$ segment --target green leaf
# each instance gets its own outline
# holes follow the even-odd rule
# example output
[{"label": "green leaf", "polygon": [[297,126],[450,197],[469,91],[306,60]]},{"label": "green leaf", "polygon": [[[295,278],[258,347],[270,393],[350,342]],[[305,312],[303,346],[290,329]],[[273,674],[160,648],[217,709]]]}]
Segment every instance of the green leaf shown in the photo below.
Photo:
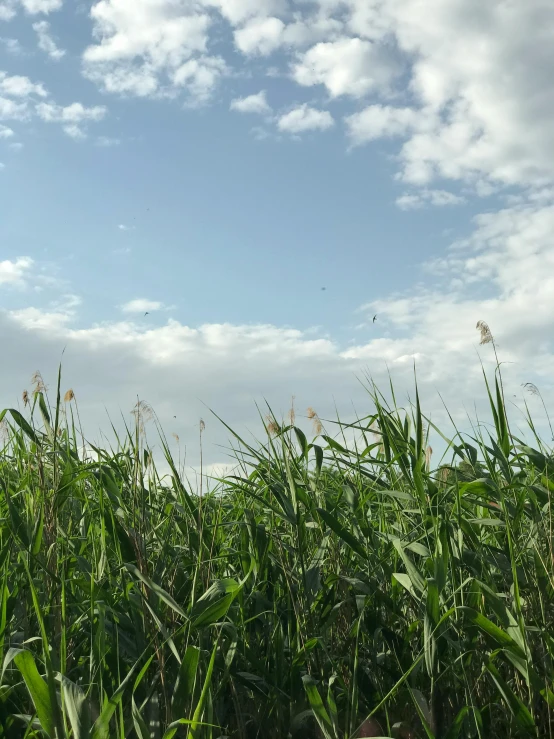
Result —
[{"label": "green leaf", "polygon": [[326,441],[330,448],[340,452],[349,456],[350,452],[336,441],[330,437],[322,434],[322,438]]},{"label": "green leaf", "polygon": [[527,731],[534,731],[535,724],[529,711],[518,696],[517,697],[501,676],[495,665],[490,660],[486,667],[504,700],[519,725]]},{"label": "green leaf", "polygon": [[41,502],[39,516],[37,520],[34,528],[31,551],[31,555],[35,556],[39,553],[42,541],[43,532],[44,526],[44,506]]},{"label": "green leaf", "polygon": [[303,455],[306,459],[308,455],[308,448],[309,450],[307,439],[305,435],[302,430],[297,427],[293,427],[300,447]]},{"label": "green leaf", "polygon": [[200,723],[207,699],[212,677],[216,654],[218,647],[218,642],[216,642],[213,648],[204,683],[193,717],[188,734],[187,739],[195,739],[198,735],[198,730],[200,727]]},{"label": "green leaf", "polygon": [[313,714],[316,719],[325,738],[326,739],[334,739],[335,736],[332,723],[328,713],[324,706],[322,699],[318,690],[316,681],[309,675],[304,675],[302,679],[304,686]]},{"label": "green leaf", "polygon": [[424,578],[422,577],[413,563],[406,553],[404,545],[398,538],[393,539],[393,545],[398,552],[406,568],[407,573],[415,588],[419,593],[424,593],[426,586]]},{"label": "green leaf", "polygon": [[326,510],[321,508],[317,508],[317,511],[325,523],[354,551],[363,559],[367,559],[367,554],[364,548],[360,542],[340,523],[338,519]]},{"label": "green leaf", "polygon": [[38,439],[35,432],[20,412],[14,409],[10,409],[10,413],[12,417],[16,423],[24,432],[31,440],[38,444]]},{"label": "green leaf", "polygon": [[90,739],[108,739],[110,729],[109,725],[114,712],[119,704],[135,670],[142,658],[142,656],[133,666],[127,675],[116,690],[105,704],[99,716],[96,720],[94,724],[90,735]]},{"label": "green leaf", "polygon": [[151,739],[151,734],[145,721],[141,714],[133,695],[132,700],[131,708],[132,712],[133,722],[138,739]]},{"label": "green leaf", "polygon": [[469,607],[463,606],[457,610],[468,615],[469,619],[500,646],[511,650],[518,655],[525,658],[525,654],[521,648],[510,635],[487,618],[482,614]]},{"label": "green leaf", "polygon": [[172,699],[172,716],[182,718],[187,700],[191,699],[193,695],[200,654],[200,649],[195,646],[189,645],[182,661],[180,667]]},{"label": "green leaf", "polygon": [[72,739],[88,739],[90,731],[91,721],[91,716],[86,696],[80,687],[62,675],[62,689],[65,707],[73,733]]},{"label": "green leaf", "polygon": [[149,577],[145,575],[134,565],[128,563],[124,565],[130,573],[134,575],[139,579],[163,601],[168,605],[176,612],[187,620],[187,616],[185,612],[176,602],[163,588],[152,581]]},{"label": "green leaf", "polygon": [[195,619],[192,624],[194,628],[198,628],[208,626],[218,622],[225,617],[234,599],[234,595],[230,593],[219,600],[208,605]]},{"label": "green leaf", "polygon": [[419,598],[414,589],[413,584],[409,576],[405,573],[400,573],[396,572],[391,574],[397,581],[401,585],[415,598],[419,600]]},{"label": "green leaf", "polygon": [[55,737],[55,709],[52,704],[49,690],[46,681],[40,676],[32,653],[27,650],[19,650],[13,657],[15,663],[22,675],[36,710],[37,716],[45,733],[52,739]]}]

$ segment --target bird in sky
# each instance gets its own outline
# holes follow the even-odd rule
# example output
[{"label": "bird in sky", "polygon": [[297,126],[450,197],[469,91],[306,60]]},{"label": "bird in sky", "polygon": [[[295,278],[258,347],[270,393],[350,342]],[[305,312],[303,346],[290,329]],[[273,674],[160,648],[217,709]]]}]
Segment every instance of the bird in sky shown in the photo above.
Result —
[{"label": "bird in sky", "polygon": [[377,318],[377,315],[374,315],[373,317],[373,321],[371,322],[375,323]]},{"label": "bird in sky", "polygon": [[326,290],[326,287],[322,287],[321,290],[324,291]]},{"label": "bird in sky", "polygon": [[145,316],[149,315],[149,312],[145,312],[144,315]]}]

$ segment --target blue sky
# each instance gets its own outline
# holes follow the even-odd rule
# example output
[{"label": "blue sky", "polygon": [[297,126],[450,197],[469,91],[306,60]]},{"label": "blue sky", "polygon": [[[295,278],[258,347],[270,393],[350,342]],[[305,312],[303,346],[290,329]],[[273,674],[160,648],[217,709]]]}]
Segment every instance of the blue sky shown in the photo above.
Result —
[{"label": "blue sky", "polygon": [[[0,0],[0,326],[11,361],[0,371],[1,405],[13,404],[28,376],[39,367],[51,381],[64,348],[64,377],[75,390],[93,430],[102,427],[105,411],[127,413],[138,395],[152,403],[165,423],[178,414],[183,438],[193,433],[205,402],[233,423],[257,427],[255,401],[268,396],[283,413],[291,399],[327,410],[365,402],[356,378],[367,371],[380,380],[389,368],[406,394],[415,360],[428,404],[439,412],[438,391],[468,405],[479,391],[476,320],[487,320],[511,368],[512,396],[521,396],[521,380],[533,381],[550,393],[554,249],[552,81],[554,10],[542,0],[525,3],[422,0],[102,0],[78,4],[60,0]],[[214,435],[211,462],[221,462]]]}]

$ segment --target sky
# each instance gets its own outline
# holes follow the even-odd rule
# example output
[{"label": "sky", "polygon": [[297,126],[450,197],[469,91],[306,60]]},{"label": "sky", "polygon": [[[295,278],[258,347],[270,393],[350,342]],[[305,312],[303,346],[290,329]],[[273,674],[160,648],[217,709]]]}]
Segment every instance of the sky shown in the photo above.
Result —
[{"label": "sky", "polygon": [[540,415],[539,397],[526,395],[523,383],[534,382],[547,403],[553,398],[554,229],[554,5],[548,0],[91,0],[0,0],[0,407],[17,407],[34,371],[40,369],[51,392],[62,361],[64,390],[72,386],[90,439],[128,420],[137,398],[149,403],[192,467],[197,466],[199,419],[205,419],[204,451],[207,464],[221,470],[227,462],[227,434],[209,409],[243,434],[261,435],[265,401],[280,418],[294,402],[299,423],[307,424],[306,407],[314,407],[323,419],[367,414],[372,408],[362,381],[370,376],[381,386],[392,377],[403,405],[413,398],[414,365],[427,412],[444,421],[444,401],[458,422],[480,409],[484,395],[480,362],[491,372],[495,362],[491,345],[480,346],[476,322],[486,321],[494,335],[515,420],[519,424],[525,401]]}]

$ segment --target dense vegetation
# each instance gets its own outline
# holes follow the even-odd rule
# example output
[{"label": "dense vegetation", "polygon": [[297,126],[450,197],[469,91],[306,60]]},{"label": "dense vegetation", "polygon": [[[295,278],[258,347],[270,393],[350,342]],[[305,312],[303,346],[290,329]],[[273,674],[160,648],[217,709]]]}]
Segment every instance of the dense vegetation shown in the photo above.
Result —
[{"label": "dense vegetation", "polygon": [[160,433],[163,457],[156,461],[145,438],[145,404],[138,405],[133,426],[112,451],[83,445],[74,393],[49,403],[39,377],[22,410],[1,413],[4,435],[0,457],[0,736],[90,739],[137,737],[198,739],[379,736],[445,739],[554,736],[554,584],[552,459],[529,418],[530,447],[511,434],[498,373],[489,393],[493,422],[469,435],[453,432],[444,461],[434,469],[427,437],[441,435],[422,415],[417,397],[406,413],[372,389],[372,414],[351,424],[321,422],[312,410],[316,438],[310,443],[293,419],[281,425],[273,416],[266,421],[265,441],[256,446],[237,438],[237,472],[210,490],[188,486]]}]

